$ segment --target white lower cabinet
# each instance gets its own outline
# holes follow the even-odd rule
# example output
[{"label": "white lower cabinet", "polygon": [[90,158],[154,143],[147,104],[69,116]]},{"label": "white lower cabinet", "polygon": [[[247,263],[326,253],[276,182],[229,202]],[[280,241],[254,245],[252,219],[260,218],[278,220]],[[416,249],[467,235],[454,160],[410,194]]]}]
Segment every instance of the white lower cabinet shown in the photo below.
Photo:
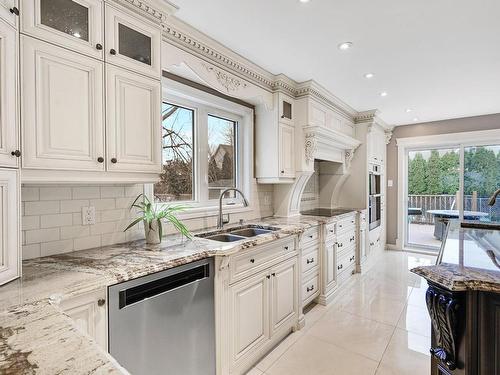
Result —
[{"label": "white lower cabinet", "polygon": [[107,322],[106,299],[106,289],[101,290],[70,298],[61,302],[60,306],[65,313],[74,320],[76,327],[83,333],[91,337],[103,350],[107,351]]},{"label": "white lower cabinet", "polygon": [[0,169],[0,263],[0,285],[15,279],[20,276],[20,243],[19,239],[20,233],[20,202],[19,179],[19,174],[18,170],[10,169]]},{"label": "white lower cabinet", "polygon": [[161,173],[161,118],[161,82],[108,64],[106,69],[107,83],[107,168],[111,171]]},{"label": "white lower cabinet", "polygon": [[104,63],[99,61],[27,36],[21,36],[22,60],[22,69],[21,80],[23,89],[22,102],[23,156],[23,168],[100,171],[104,170],[104,102],[103,94]]},{"label": "white lower cabinet", "polygon": [[269,339],[269,286],[270,280],[267,273],[261,273],[236,284],[231,287],[231,297],[230,301],[231,309],[231,330],[232,334],[231,353],[232,361],[236,362],[246,353]]},{"label": "white lower cabinet", "polygon": [[[219,258],[218,264],[226,264],[230,266],[219,270],[216,279],[217,321],[221,324],[217,324],[218,374],[244,374],[262,357],[276,345],[293,329],[298,326],[299,306],[299,270],[297,254],[293,240],[294,249],[289,248],[290,238],[279,240],[274,243],[251,248],[226,258]],[[253,261],[255,273],[251,274],[252,269],[245,269],[245,275],[250,275],[242,279],[238,278],[233,284],[229,269],[231,265],[238,264],[234,258],[239,259],[247,258]],[[263,250],[274,252],[277,256],[269,258],[265,261],[259,262],[259,256]],[[283,252],[284,245],[288,251]]]}]

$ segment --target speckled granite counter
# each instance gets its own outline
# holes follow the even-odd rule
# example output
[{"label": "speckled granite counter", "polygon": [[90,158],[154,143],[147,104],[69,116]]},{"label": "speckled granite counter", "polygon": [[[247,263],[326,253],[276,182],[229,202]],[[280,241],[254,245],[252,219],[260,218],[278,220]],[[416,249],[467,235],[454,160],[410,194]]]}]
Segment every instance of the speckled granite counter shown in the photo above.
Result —
[{"label": "speckled granite counter", "polygon": [[0,374],[102,374],[127,373],[110,355],[104,352],[88,337],[77,330],[71,319],[64,314],[58,305],[59,301],[121,282],[150,274],[211,256],[227,255],[280,238],[298,234],[310,227],[337,219],[324,217],[300,216],[291,218],[270,218],[251,223],[279,227],[278,231],[241,241],[230,243],[220,243],[201,238],[186,240],[179,235],[166,237],[161,245],[148,245],[140,241],[23,261],[23,277],[0,288]]},{"label": "speckled granite counter", "polygon": [[500,293],[500,228],[492,227],[490,229],[470,223],[467,227],[462,227],[458,221],[452,221],[449,225],[448,233],[439,255],[436,265],[416,267],[411,271],[451,291],[460,291],[473,290]]}]

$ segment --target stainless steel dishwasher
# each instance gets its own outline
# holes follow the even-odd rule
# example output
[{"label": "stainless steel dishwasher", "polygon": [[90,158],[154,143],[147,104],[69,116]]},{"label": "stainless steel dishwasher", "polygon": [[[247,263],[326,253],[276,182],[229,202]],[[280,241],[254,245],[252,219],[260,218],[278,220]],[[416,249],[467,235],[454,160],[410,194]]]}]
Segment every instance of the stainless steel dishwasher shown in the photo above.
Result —
[{"label": "stainless steel dishwasher", "polygon": [[206,259],[108,287],[109,303],[108,309],[109,323],[109,353],[133,375],[215,375],[215,323],[214,300],[214,266],[213,259]]}]

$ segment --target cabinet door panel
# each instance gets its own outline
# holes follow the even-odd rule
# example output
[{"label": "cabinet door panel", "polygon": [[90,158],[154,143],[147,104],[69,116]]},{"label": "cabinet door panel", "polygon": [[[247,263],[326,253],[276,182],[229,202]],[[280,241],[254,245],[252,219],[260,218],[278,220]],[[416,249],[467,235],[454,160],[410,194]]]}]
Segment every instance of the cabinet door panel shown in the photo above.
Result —
[{"label": "cabinet door panel", "polygon": [[16,84],[17,70],[17,51],[16,42],[17,36],[15,31],[12,27],[2,20],[0,20],[0,166],[15,167],[18,165],[18,158],[12,155],[11,152],[19,149],[18,140],[17,92]]},{"label": "cabinet door panel", "polygon": [[18,4],[18,0],[0,0],[0,19],[4,20],[12,26],[17,28],[18,20],[17,22],[18,16],[16,15],[12,11],[15,7],[19,8]]},{"label": "cabinet door panel", "polygon": [[23,57],[23,73],[22,78],[24,90],[22,98],[23,116],[23,167],[30,168],[88,170],[103,170],[105,165],[96,160],[104,156],[103,85],[103,63],[23,35],[22,39]]},{"label": "cabinet door panel", "polygon": [[298,271],[296,258],[288,262],[273,270],[272,277],[272,285],[271,302],[272,306],[271,315],[272,328],[274,332],[279,329],[282,324],[295,314],[297,303],[296,297],[298,292],[298,288],[297,275]]},{"label": "cabinet door panel", "polygon": [[267,277],[261,274],[236,284],[231,289],[231,306],[232,310],[231,319],[231,331],[232,342],[231,349],[233,361],[237,361],[242,355],[263,343],[269,338],[269,308],[268,304],[269,296],[269,286]]},{"label": "cabinet door panel", "polygon": [[[104,42],[103,25],[103,4],[101,0],[22,0],[22,30],[23,32],[54,43],[64,47],[102,60],[104,51],[103,46]],[[96,45],[101,45],[100,50]]]},{"label": "cabinet door panel", "polygon": [[155,80],[108,65],[107,70],[107,133],[108,170],[116,171],[161,172],[161,124],[160,119],[161,85],[159,81]]},{"label": "cabinet door panel", "polygon": [[73,319],[76,326],[79,330],[93,338],[101,348],[107,351],[107,321],[106,306],[103,304],[98,304],[100,300],[104,302],[106,301],[106,290],[90,293],[68,299],[61,302],[61,307],[65,313]]},{"label": "cabinet door panel", "polygon": [[280,177],[295,177],[294,158],[294,128],[290,126],[283,124],[279,124],[279,153],[280,161],[279,159],[280,173]]},{"label": "cabinet door panel", "polygon": [[161,77],[161,66],[160,62],[161,50],[161,32],[160,27],[149,23],[144,20],[140,20],[114,7],[106,5],[106,61],[158,79]]},{"label": "cabinet door panel", "polygon": [[19,203],[19,197],[18,170],[0,169],[0,285],[17,278],[20,274],[20,265],[19,232],[20,228],[19,223],[20,218],[19,215],[20,208]]}]

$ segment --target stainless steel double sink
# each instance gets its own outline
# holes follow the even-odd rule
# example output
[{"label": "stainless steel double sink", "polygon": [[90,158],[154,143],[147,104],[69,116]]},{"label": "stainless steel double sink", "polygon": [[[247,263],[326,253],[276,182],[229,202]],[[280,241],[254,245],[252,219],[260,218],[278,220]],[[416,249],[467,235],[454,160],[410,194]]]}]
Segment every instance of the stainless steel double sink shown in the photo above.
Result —
[{"label": "stainless steel double sink", "polygon": [[203,233],[196,235],[198,237],[220,242],[233,242],[247,239],[273,232],[279,230],[278,228],[268,226],[254,225],[250,224],[248,225],[242,226],[221,230]]}]

